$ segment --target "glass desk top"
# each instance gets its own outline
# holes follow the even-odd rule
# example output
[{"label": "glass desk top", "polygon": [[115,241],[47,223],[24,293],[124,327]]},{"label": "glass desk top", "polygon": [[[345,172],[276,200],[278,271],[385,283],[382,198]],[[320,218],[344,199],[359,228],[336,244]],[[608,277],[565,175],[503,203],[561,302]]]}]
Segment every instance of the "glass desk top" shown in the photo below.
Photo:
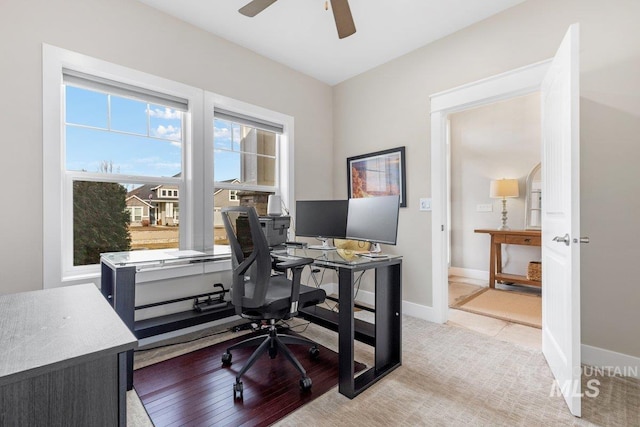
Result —
[{"label": "glass desk top", "polygon": [[216,246],[215,248],[205,251],[170,249],[143,250],[135,251],[113,252],[101,254],[101,261],[105,262],[115,267],[132,266],[157,266],[183,264],[187,263],[228,259],[231,253],[229,246]]},{"label": "glass desk top", "polygon": [[379,261],[386,261],[396,259],[401,259],[400,255],[389,254],[377,255],[371,255],[365,252],[361,252],[345,249],[323,250],[303,248],[293,248],[289,247],[272,251],[272,255],[277,258],[282,260],[302,258],[310,258],[314,260],[314,264],[319,265],[337,266],[340,267],[351,266],[353,267]]}]

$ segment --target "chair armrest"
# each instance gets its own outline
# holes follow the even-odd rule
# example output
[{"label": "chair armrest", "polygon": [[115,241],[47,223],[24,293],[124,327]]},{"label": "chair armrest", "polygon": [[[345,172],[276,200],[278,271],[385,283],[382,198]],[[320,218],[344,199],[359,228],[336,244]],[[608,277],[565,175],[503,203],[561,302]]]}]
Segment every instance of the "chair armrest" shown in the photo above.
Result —
[{"label": "chair armrest", "polygon": [[291,270],[292,274],[291,284],[292,284],[290,300],[290,311],[287,317],[288,318],[296,316],[298,312],[299,295],[301,283],[301,273],[305,266],[313,263],[313,259],[309,258],[298,258],[275,263],[276,269],[280,271]]},{"label": "chair armrest", "polygon": [[286,269],[290,269],[307,265],[313,263],[313,259],[309,258],[300,258],[296,259],[288,260],[282,262],[276,261],[276,266],[279,270]]}]

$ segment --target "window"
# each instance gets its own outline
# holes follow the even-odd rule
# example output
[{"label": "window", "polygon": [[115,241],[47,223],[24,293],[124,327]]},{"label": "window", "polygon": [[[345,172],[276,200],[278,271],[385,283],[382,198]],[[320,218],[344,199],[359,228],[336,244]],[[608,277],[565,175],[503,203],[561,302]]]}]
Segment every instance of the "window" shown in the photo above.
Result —
[{"label": "window", "polygon": [[178,198],[178,190],[173,190],[161,189],[160,192],[161,197],[164,198]]},{"label": "window", "polygon": [[[161,94],[150,95],[140,88],[129,86],[123,87],[116,82],[69,70],[63,70],[64,100],[64,144],[66,180],[70,181],[73,191],[73,267],[98,264],[101,252],[125,251],[142,246],[137,233],[130,232],[130,228],[142,220],[142,207],[127,206],[128,201],[138,202],[141,198],[131,199],[132,195],[138,195],[151,184],[144,183],[136,186],[123,182],[123,176],[152,177],[181,186],[184,141],[182,132],[185,112],[189,110],[187,101],[177,101],[173,98],[161,99]],[[160,237],[161,230],[152,229],[144,239],[154,248],[178,248],[178,236]],[[167,203],[165,225],[174,225],[173,203]],[[161,190],[171,197],[177,196],[178,190]]]},{"label": "window", "polygon": [[[214,110],[214,187],[219,193],[228,192],[228,199],[214,198],[214,212],[219,211],[222,207],[242,205],[255,207],[259,215],[266,215],[268,196],[278,193],[279,156],[283,126],[250,116],[219,108]],[[216,244],[227,244],[227,238],[220,214],[214,214],[214,232]]]},{"label": "window", "polygon": [[125,208],[130,212],[130,222],[132,226],[136,223],[142,222],[143,216],[143,207],[133,206],[134,207],[129,207]]},{"label": "window", "polygon": [[[229,204],[253,204],[263,213],[268,194],[279,193],[286,205],[290,196],[289,178],[293,123],[291,117],[192,87],[55,47],[44,45],[43,50],[43,122],[44,228],[44,288],[99,279],[100,268],[97,263],[101,252],[131,249],[150,249],[169,246],[198,250],[207,250],[225,241],[214,238],[215,211]],[[163,230],[166,238],[156,244],[140,237],[156,229]],[[232,133],[232,140],[213,136],[219,131]],[[109,232],[98,232],[104,224]]]}]

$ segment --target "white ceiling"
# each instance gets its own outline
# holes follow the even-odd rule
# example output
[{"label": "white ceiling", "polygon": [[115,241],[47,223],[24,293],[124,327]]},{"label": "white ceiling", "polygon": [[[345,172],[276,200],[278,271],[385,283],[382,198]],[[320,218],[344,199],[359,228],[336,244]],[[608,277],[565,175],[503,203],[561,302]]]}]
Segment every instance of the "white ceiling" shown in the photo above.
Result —
[{"label": "white ceiling", "polygon": [[279,0],[254,18],[245,17],[236,11],[251,0],[138,0],[144,3],[301,72],[333,85],[382,64],[524,1],[520,0],[353,0],[349,1],[357,32],[348,38],[338,39],[332,12],[324,10],[324,0]]}]

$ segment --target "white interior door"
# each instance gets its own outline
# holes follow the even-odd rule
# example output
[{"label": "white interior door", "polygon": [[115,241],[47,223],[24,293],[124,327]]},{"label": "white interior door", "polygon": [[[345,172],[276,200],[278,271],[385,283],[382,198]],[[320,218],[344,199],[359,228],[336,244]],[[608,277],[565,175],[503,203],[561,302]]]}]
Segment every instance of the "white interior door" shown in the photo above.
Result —
[{"label": "white interior door", "polygon": [[542,105],[542,178],[543,183],[542,230],[542,249],[543,281],[542,294],[543,352],[572,414],[581,416],[580,319],[580,249],[579,245],[580,227],[579,217],[580,195],[579,179],[580,175],[579,154],[579,28],[577,23],[570,27],[557,52],[542,85],[541,93]]}]

